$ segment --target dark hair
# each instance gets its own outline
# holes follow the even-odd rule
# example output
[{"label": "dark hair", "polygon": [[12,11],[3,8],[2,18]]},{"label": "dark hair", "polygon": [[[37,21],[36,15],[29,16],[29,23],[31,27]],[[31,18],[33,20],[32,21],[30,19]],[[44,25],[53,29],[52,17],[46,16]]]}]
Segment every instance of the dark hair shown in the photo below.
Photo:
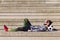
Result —
[{"label": "dark hair", "polygon": [[47,21],[51,24],[47,25],[50,26],[53,22],[50,20]]}]

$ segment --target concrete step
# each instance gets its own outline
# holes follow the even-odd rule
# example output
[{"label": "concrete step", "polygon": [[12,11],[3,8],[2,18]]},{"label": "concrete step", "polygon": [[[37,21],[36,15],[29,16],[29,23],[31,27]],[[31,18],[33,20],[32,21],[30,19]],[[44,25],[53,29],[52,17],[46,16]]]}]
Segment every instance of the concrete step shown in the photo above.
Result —
[{"label": "concrete step", "polygon": [[[29,2],[27,1],[38,2],[44,2],[44,0],[4,0],[6,3],[6,1],[9,2],[15,2],[20,1],[18,2],[22,1],[26,1]],[[3,0],[0,0],[1,1]]]},{"label": "concrete step", "polygon": [[[23,19],[0,19],[0,29],[3,29],[3,25],[7,25],[10,29],[11,28],[23,27],[24,21]],[[45,19],[29,19],[32,25],[42,25]],[[60,29],[60,19],[51,19],[53,22],[53,24],[52,24],[55,28]]]},{"label": "concrete step", "polygon": [[12,8],[8,7],[10,8],[6,7],[8,8],[4,7],[2,8],[1,6],[0,13],[60,13],[60,8],[55,8],[57,7],[53,8],[48,8],[44,7],[46,8],[41,7],[43,8],[39,7],[41,8],[37,7],[38,8],[32,7],[10,7]]},{"label": "concrete step", "polygon": [[17,40],[38,40],[36,39],[41,40],[51,40],[55,39],[56,40],[60,40],[60,37],[0,37],[1,40],[14,40],[12,39]]},{"label": "concrete step", "polygon": [[[35,1],[37,0],[31,1],[24,0],[26,1],[22,0],[24,1],[19,0],[15,1],[16,0],[12,1],[14,0],[10,1],[6,0],[7,1],[3,0],[5,1],[1,1],[1,5],[0,6],[3,7],[9,7],[13,6],[11,7],[15,6],[14,7],[18,6],[19,7],[20,6],[21,7],[25,6],[23,7],[28,6],[34,6],[32,5],[37,6],[43,6],[43,3],[41,3],[42,1],[41,0]],[[39,2],[38,3],[38,1],[39,1]],[[42,5],[39,5],[40,4]]]},{"label": "concrete step", "polygon": [[[23,25],[16,25],[18,26],[14,25],[8,25],[6,26],[10,29],[15,29],[19,27],[23,27]],[[60,26],[56,26],[58,25],[54,26],[55,29],[60,29]],[[0,26],[0,30],[4,30],[4,26],[2,26],[4,25]]]},{"label": "concrete step", "polygon": [[60,31],[50,32],[8,32],[0,31],[0,37],[60,37],[59,33],[60,35]]},{"label": "concrete step", "polygon": [[[2,6],[14,6],[15,5],[16,6],[17,5],[17,6],[22,6],[23,5],[23,6],[36,6],[39,7],[43,5],[43,6],[47,6],[50,7],[51,6],[51,7],[59,7],[59,5],[60,3],[59,3],[60,1],[57,2],[55,1],[52,2],[52,1],[49,2],[48,0],[38,0],[36,1],[36,0],[30,0],[28,1],[28,0],[18,0],[16,1],[16,0],[3,0],[3,1],[1,1]],[[41,5],[41,4],[43,4]],[[37,4],[37,5],[36,4]]]},{"label": "concrete step", "polygon": [[60,18],[60,14],[55,15],[51,14],[49,14],[51,15],[47,14],[42,15],[44,14],[36,14],[38,15],[34,14],[24,14],[26,15],[19,14],[21,15],[17,14],[18,15],[14,14],[16,15],[10,14],[11,15],[7,14],[2,14],[1,13],[0,18],[40,18],[38,19],[42,18],[46,19],[47,18],[52,19],[50,18],[54,19],[52,18],[56,19],[54,18],[58,19],[57,18],[59,19]]},{"label": "concrete step", "polygon": [[[3,24],[10,25],[23,25],[25,23],[23,22],[18,22],[20,21],[15,22],[11,21],[13,22],[9,21],[11,22],[6,21],[8,22],[0,22],[0,25],[5,25]],[[39,25],[43,24],[43,22],[37,21],[33,21],[35,22],[31,21],[31,24],[34,25]],[[60,22],[53,22],[53,25],[60,25]]]},{"label": "concrete step", "polygon": [[[14,0],[2,0],[4,1],[0,0],[1,1],[0,6],[0,12],[5,12],[3,13],[8,12],[18,12],[22,13],[20,12],[24,13],[28,12],[26,13],[36,13],[34,12],[38,13],[42,13],[40,12],[45,13],[60,13],[60,7],[59,3],[60,5],[59,1],[58,3],[46,3],[45,0],[36,0],[38,1],[34,0],[16,0],[18,1]],[[48,2],[48,1],[47,0],[47,2]]]},{"label": "concrete step", "polygon": [[[24,19],[8,19],[4,18],[6,19],[0,19],[0,23],[16,23],[14,22],[19,23],[20,23],[24,22]],[[35,22],[40,23],[45,22],[43,21],[47,19],[37,19],[39,18],[35,19],[37,18],[33,19],[32,18],[30,19],[28,18],[31,23],[35,23]],[[60,21],[60,19],[49,19],[53,21],[53,23],[59,23]]]},{"label": "concrete step", "polygon": [[13,12],[15,13],[11,12],[13,13],[0,13],[0,16],[60,16],[60,13],[28,13],[30,12],[25,13],[21,12],[23,13],[17,13]]},{"label": "concrete step", "polygon": [[60,16],[0,16],[0,18],[14,18],[12,19],[18,18],[16,19],[23,18],[31,18],[29,19],[33,18],[37,18],[40,19],[38,18],[43,19],[41,18],[46,19],[52,19],[50,18],[54,19],[57,18],[55,19],[60,19]]},{"label": "concrete step", "polygon": [[59,18],[58,19],[60,18],[60,13],[37,13],[39,14],[35,13],[3,13],[1,14],[0,12],[0,18],[20,18],[18,19],[23,18],[36,18],[43,19],[41,18],[47,19],[45,18],[52,19],[54,18],[55,19]]},{"label": "concrete step", "polygon": [[[19,27],[23,27],[23,25],[8,25],[6,26],[10,29],[14,29]],[[60,29],[60,26],[59,25],[55,25],[57,26],[53,26],[55,27],[53,28]],[[1,27],[0,25],[0,30],[5,28],[4,27],[3,24]]]}]

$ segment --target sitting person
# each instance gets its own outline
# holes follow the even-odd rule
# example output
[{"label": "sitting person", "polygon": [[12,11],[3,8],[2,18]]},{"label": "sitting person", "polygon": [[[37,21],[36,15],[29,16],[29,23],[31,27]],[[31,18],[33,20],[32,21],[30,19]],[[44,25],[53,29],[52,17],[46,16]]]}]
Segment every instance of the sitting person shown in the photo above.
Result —
[{"label": "sitting person", "polygon": [[10,29],[10,30],[9,29],[5,24],[4,26],[4,30],[7,31],[27,31],[35,32],[44,31],[48,31],[46,30],[50,31],[54,31],[52,30],[54,29],[55,31],[56,29],[55,30],[54,28],[51,30],[49,30],[49,25],[51,28],[50,24],[51,26],[52,22],[51,20],[45,20],[43,24],[44,25],[39,25],[37,26],[31,25],[30,21],[26,18],[25,20],[24,18],[24,26],[23,27],[19,27],[14,29]]}]

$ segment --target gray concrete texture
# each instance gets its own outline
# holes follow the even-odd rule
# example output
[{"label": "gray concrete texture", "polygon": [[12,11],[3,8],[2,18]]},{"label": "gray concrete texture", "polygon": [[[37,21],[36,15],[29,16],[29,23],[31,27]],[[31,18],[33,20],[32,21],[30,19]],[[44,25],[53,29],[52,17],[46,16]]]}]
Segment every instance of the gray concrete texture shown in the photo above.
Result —
[{"label": "gray concrete texture", "polygon": [[60,37],[60,29],[59,31],[47,32],[21,32],[23,31],[15,32],[6,32],[2,31],[2,33],[0,30],[0,37]]},{"label": "gray concrete texture", "polygon": [[[16,28],[16,27],[20,27],[21,26],[22,27],[23,26],[23,20],[24,18],[28,18],[31,21],[32,25],[39,25],[42,24],[44,20],[49,19],[53,21],[53,24],[55,28],[60,29],[60,1],[59,0],[0,0],[0,29],[3,29],[3,25],[6,24],[9,28]],[[60,31],[56,31],[56,32],[4,32],[4,30],[2,30],[2,31],[0,30],[0,37],[10,37],[11,38],[11,37],[29,37],[29,38],[32,38],[33,40],[37,40],[37,39],[34,38],[34,39],[32,37],[38,37],[38,40],[40,40],[40,38],[43,40],[45,39],[44,37],[46,37],[47,39],[49,39],[49,40],[53,40],[53,39],[56,40],[57,39],[59,40],[60,38],[56,38],[56,37],[60,37]],[[50,37],[55,37],[51,39]],[[20,38],[17,38],[19,40]],[[47,38],[48,36],[49,38]],[[9,38],[8,38],[10,40]],[[39,38],[40,37],[40,38]],[[42,37],[42,38],[41,37]],[[14,38],[15,39],[15,38]],[[28,39],[28,38],[27,39]],[[2,40],[2,39],[1,40]]]},{"label": "gray concrete texture", "polygon": [[0,37],[0,40],[60,40],[60,37]]}]

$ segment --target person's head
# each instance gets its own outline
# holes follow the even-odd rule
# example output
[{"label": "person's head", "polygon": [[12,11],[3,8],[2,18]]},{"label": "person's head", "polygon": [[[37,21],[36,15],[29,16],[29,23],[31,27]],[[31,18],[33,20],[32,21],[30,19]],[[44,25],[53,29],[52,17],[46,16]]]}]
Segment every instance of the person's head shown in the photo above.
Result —
[{"label": "person's head", "polygon": [[45,19],[44,24],[46,27],[50,26],[53,22],[50,20],[46,20]]}]

